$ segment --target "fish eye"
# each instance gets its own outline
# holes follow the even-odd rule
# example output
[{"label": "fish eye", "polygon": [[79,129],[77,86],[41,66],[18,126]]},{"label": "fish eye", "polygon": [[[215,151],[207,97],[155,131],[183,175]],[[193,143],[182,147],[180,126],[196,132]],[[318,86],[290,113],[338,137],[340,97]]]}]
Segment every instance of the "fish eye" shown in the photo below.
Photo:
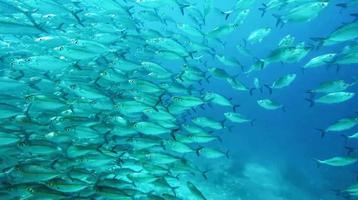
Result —
[{"label": "fish eye", "polygon": [[105,71],[104,71],[99,75],[103,76],[107,76],[108,73]]},{"label": "fish eye", "polygon": [[25,60],[26,62],[30,62],[31,60],[31,58],[26,58]]}]

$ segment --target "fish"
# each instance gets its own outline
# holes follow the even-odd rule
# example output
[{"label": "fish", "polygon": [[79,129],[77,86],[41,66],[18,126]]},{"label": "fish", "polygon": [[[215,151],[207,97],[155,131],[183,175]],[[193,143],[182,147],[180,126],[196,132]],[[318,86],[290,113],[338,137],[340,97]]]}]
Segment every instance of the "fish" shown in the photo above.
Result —
[{"label": "fish", "polygon": [[340,167],[354,164],[355,163],[358,161],[358,159],[351,157],[335,157],[324,160],[318,160],[316,161],[320,164],[323,164],[336,167]]},{"label": "fish", "polygon": [[229,156],[228,152],[222,152],[222,151],[207,147],[198,147],[200,148],[196,149],[196,154],[199,156],[203,156],[207,158],[218,158],[225,157],[225,155],[228,159],[229,157]]},{"label": "fish", "polygon": [[285,110],[285,107],[281,104],[275,101],[268,99],[260,99],[262,100],[257,100],[257,104],[261,107],[268,110],[274,110],[281,109]]},{"label": "fish", "polygon": [[216,130],[220,130],[224,128],[224,127],[223,123],[217,121],[211,118],[207,117],[198,117],[194,119],[193,118],[192,122],[197,125],[203,127],[211,128],[212,129]]},{"label": "fish", "polygon": [[308,90],[308,92],[313,93],[328,93],[339,92],[347,90],[350,87],[356,84],[354,83],[356,82],[348,83],[344,81],[346,80],[329,80],[331,81],[326,81],[321,83],[314,89]]},{"label": "fish", "polygon": [[321,137],[323,138],[327,132],[338,132],[348,130],[358,125],[358,118],[356,117],[347,117],[338,120],[330,125],[325,129],[316,129],[321,132]]},{"label": "fish", "polygon": [[287,14],[283,15],[279,15],[275,14],[273,15],[277,20],[276,26],[281,25],[283,25],[287,23],[298,22],[308,22],[312,20],[318,16],[322,10],[328,6],[328,2],[309,2],[307,3],[303,3],[303,4],[289,10]]},{"label": "fish", "polygon": [[225,36],[232,33],[232,32],[238,28],[238,24],[227,24],[220,26],[216,27],[205,35],[210,38],[215,38]]},{"label": "fish", "polygon": [[346,41],[353,40],[357,38],[356,34],[358,30],[358,24],[355,20],[354,22],[343,24],[332,32],[330,34],[327,38],[311,38],[315,41],[317,41],[319,46],[329,46],[341,43]]},{"label": "fish", "polygon": [[286,75],[285,75],[279,78],[273,82],[271,86],[265,85],[268,89],[269,87],[270,93],[272,93],[272,89],[280,89],[286,87],[287,87],[292,84],[292,83],[296,78],[296,74],[288,74]]},{"label": "fish", "polygon": [[[275,24],[265,24],[249,29],[252,20],[262,14],[269,21],[268,12],[273,13],[277,26],[298,23],[312,28],[313,23],[319,22],[321,14],[333,3],[326,1],[300,0],[272,0],[264,2],[260,8],[261,13],[254,11],[261,2],[254,0],[240,0],[227,4],[207,0],[203,1],[183,0],[60,0],[33,0],[21,1],[1,0],[0,8],[0,199],[156,199],[160,200],[181,199],[212,199],[217,190],[208,187],[217,176],[211,164],[220,161],[224,168],[232,164],[241,165],[229,153],[232,148],[226,145],[227,132],[240,131],[239,126],[250,123],[252,127],[259,114],[253,110],[248,110],[252,101],[267,110],[285,110],[285,106],[279,102],[265,97],[264,86],[271,92],[275,88],[275,98],[282,99],[279,88],[285,88],[289,95],[295,92],[291,86],[295,82],[310,82],[307,75],[298,78],[297,69],[317,68],[321,66],[337,66],[337,70],[357,63],[356,19],[332,28],[330,32],[310,39],[302,38],[290,29],[275,29]],[[331,104],[347,102],[354,97],[355,77],[351,80],[345,76],[334,75],[317,86],[312,84],[307,92],[311,103]],[[357,116],[345,116],[318,130],[321,134],[338,133],[345,136],[346,142],[353,142],[357,133],[349,135],[342,131],[352,131],[358,124]],[[356,163],[356,157],[338,156],[324,160],[317,160],[318,163],[334,166],[347,166]],[[293,69],[280,68],[282,76],[271,82],[268,66],[292,65]],[[353,196],[357,193],[354,185],[340,192]],[[353,8],[355,1],[337,4],[341,8]],[[230,199],[224,191],[220,198]],[[350,154],[355,148],[347,146]],[[255,89],[261,92],[253,96]],[[357,17],[355,12],[349,17]],[[291,113],[285,113],[287,119]]]},{"label": "fish", "polygon": [[187,182],[187,187],[190,191],[193,196],[197,199],[204,200],[206,200],[205,196],[202,193],[192,182],[188,181]]},{"label": "fish", "polygon": [[235,109],[240,105],[233,105],[230,100],[223,96],[217,93],[212,92],[208,92],[204,94],[203,100],[205,100],[207,102],[213,103],[222,106],[224,106],[233,108],[233,110],[237,110]]},{"label": "fish", "polygon": [[265,38],[270,34],[272,29],[269,27],[263,27],[265,28],[261,28],[254,31],[250,33],[250,34],[246,40],[248,42],[251,44],[261,43],[264,39]]},{"label": "fish", "polygon": [[336,53],[327,53],[329,54],[324,54],[311,59],[310,61],[306,63],[303,67],[304,69],[309,68],[314,68],[319,67],[323,65],[326,65],[333,61],[333,60],[336,55]]},{"label": "fish", "polygon": [[334,92],[328,93],[316,99],[305,99],[310,103],[310,107],[314,106],[315,103],[328,104],[336,104],[348,101],[349,100],[355,96],[355,94],[356,93],[340,91],[342,92]]},{"label": "fish", "polygon": [[245,123],[250,122],[252,124],[254,120],[250,119],[247,117],[239,113],[229,112],[225,112],[227,113],[224,113],[225,118],[231,121],[231,122],[238,123]]}]

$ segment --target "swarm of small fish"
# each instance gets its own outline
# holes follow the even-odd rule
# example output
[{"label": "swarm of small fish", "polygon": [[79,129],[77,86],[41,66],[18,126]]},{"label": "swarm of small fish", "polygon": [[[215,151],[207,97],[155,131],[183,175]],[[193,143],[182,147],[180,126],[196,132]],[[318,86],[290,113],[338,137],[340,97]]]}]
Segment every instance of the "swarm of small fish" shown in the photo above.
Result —
[{"label": "swarm of small fish", "polygon": [[[217,91],[206,91],[204,87],[212,77],[223,81],[234,90],[245,92],[251,95],[266,88],[271,93],[291,85],[297,78],[296,74],[287,74],[277,78],[272,84],[262,84],[258,77],[253,77],[253,88],[228,71],[235,68],[240,74],[249,76],[277,63],[298,63],[314,49],[356,40],[358,31],[357,20],[338,27],[328,35],[313,39],[317,47],[303,42],[297,42],[293,36],[287,35],[280,40],[277,47],[260,59],[250,51],[250,46],[264,42],[276,26],[256,28],[236,47],[241,56],[255,60],[251,66],[246,67],[236,58],[220,52],[216,47],[225,45],[224,37],[237,31],[250,13],[256,12],[264,16],[272,13],[278,29],[288,23],[301,23],[313,21],[328,5],[329,1],[307,0],[271,0],[262,4],[259,10],[250,10],[257,0],[237,0],[229,10],[222,10],[214,7],[214,1],[160,0],[1,0],[0,5],[0,146],[1,154],[0,199],[151,199],[155,200],[186,199],[185,194],[177,193],[182,187],[191,193],[191,199],[207,199],[190,177],[207,177],[208,169],[195,163],[197,157],[215,159],[228,157],[228,152],[210,144],[221,139],[215,132],[232,130],[230,124],[253,123],[254,119],[236,111],[239,103]],[[346,91],[356,81],[335,80],[326,82],[308,91],[310,105],[343,103],[354,97],[354,93]],[[314,57],[301,68],[305,70],[326,65],[345,65],[358,63],[358,49],[356,43],[350,43],[343,50]],[[349,117],[338,121],[321,131],[323,137],[327,133],[350,129],[358,124],[358,117]],[[357,159],[353,157],[334,157],[326,160],[317,160],[321,165],[344,166],[355,163]],[[284,105],[274,99],[263,98],[255,100],[259,106],[267,110],[286,110]],[[222,106],[228,110],[215,118],[203,115],[198,111],[211,105]],[[207,28],[210,24],[209,15],[222,16],[226,23]],[[354,185],[345,191],[353,196],[358,194],[358,186]],[[356,0],[336,5],[343,9],[355,5]],[[221,67],[207,65],[207,59],[214,59]],[[189,19],[186,23],[179,22],[178,17]],[[358,138],[357,133],[347,138]]]},{"label": "swarm of small fish", "polygon": [[[197,114],[195,110],[209,103],[228,107],[231,112],[225,115],[228,119],[237,120],[241,123],[246,119],[232,110],[236,106],[227,98],[213,91],[201,91],[199,86],[207,82],[208,75],[202,64],[195,59],[212,50],[201,44],[194,44],[181,33],[188,32],[201,37],[201,32],[186,24],[180,25],[172,33],[149,28],[151,22],[162,24],[173,23],[171,18],[162,14],[157,8],[167,6],[183,9],[192,5],[175,1],[151,1],[121,2],[112,0],[98,1],[66,1],[46,0],[12,1],[0,1],[1,18],[0,23],[0,33],[1,37],[0,118],[1,180],[0,199],[180,199],[184,196],[176,193],[177,188],[184,187],[197,199],[206,199],[200,190],[188,179],[181,180],[183,176],[206,176],[206,169],[197,166],[191,157],[218,158],[227,157],[228,153],[206,144],[219,139],[213,132],[227,128],[219,117],[215,119]],[[181,69],[162,63],[166,61],[186,61]]]}]

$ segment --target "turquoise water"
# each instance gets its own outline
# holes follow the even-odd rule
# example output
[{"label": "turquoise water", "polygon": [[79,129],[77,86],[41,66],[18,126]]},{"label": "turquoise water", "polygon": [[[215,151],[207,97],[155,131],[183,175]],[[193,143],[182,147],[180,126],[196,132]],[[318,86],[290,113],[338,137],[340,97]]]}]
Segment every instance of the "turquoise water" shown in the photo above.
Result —
[{"label": "turquoise water", "polygon": [[[0,199],[151,199],[268,200],[326,200],[357,199],[358,189],[350,187],[357,183],[356,154],[357,140],[353,135],[358,129],[356,92],[357,88],[357,5],[356,1],[333,1],[297,0],[280,1],[152,0],[36,0],[20,1],[0,0]],[[334,53],[330,59],[322,60],[315,66],[307,67],[314,57]],[[328,127],[342,119],[349,121],[334,130]],[[323,92],[313,91],[327,81]],[[334,80],[344,81],[346,85],[332,84]],[[326,160],[334,157],[341,159],[334,163]]]}]

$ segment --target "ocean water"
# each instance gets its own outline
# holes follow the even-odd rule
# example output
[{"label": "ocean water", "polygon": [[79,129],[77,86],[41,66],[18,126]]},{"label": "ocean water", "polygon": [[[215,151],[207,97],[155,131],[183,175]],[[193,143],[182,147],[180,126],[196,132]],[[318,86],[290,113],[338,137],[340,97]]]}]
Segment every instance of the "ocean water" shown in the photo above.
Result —
[{"label": "ocean water", "polygon": [[[297,74],[296,80],[287,88],[275,91],[270,96],[266,90],[263,94],[257,91],[251,96],[246,93],[239,93],[224,84],[216,83],[212,87],[239,102],[241,106],[238,110],[256,120],[253,126],[246,124],[233,128],[232,132],[224,133],[222,146],[230,150],[230,160],[219,164],[214,161],[215,171],[212,177],[214,184],[208,183],[207,190],[213,195],[213,199],[298,199],[346,199],[345,195],[339,195],[338,191],[356,182],[357,165],[342,167],[317,166],[315,159],[348,154],[344,146],[356,146],[357,142],[351,141],[347,145],[341,134],[348,134],[355,133],[357,129],[330,134],[322,139],[319,132],[315,129],[324,128],[343,117],[356,115],[357,102],[356,98],[342,104],[330,105],[316,105],[311,108],[305,99],[309,96],[306,91],[324,81],[341,79],[353,81],[358,72],[355,64],[338,67],[334,65],[304,71],[300,68],[314,56],[335,52],[348,43],[344,43],[334,46],[315,49],[299,62],[290,64],[274,64],[263,71],[248,76],[240,73],[239,77],[252,85],[253,77],[258,77],[262,83],[271,83],[280,76],[290,73]],[[247,38],[251,31],[263,27],[273,27],[272,33],[261,43],[250,46],[250,50],[261,59],[276,47],[279,40],[287,34],[294,36],[299,41],[314,45],[312,37],[323,37],[341,25],[355,19],[349,15],[357,12],[357,7],[343,10],[334,5],[342,1],[329,1],[329,6],[316,18],[310,22],[286,24],[282,29],[275,27],[276,20],[269,12],[262,18],[258,10],[265,1],[259,1],[250,8],[251,12],[246,20],[239,29],[227,37],[227,45],[220,49],[220,53],[237,57],[246,67],[253,61],[238,54],[235,47],[243,38]],[[278,111],[268,111],[258,107],[255,100],[266,97],[280,101],[286,108],[286,112]],[[230,8],[232,2],[218,2],[216,6],[225,9]],[[352,86],[348,91],[357,92],[357,86]],[[226,21],[215,18],[222,23]],[[212,65],[219,64],[214,61]],[[222,197],[223,193],[228,196]],[[208,115],[213,111],[209,110]]]},{"label": "ocean water", "polygon": [[[357,127],[338,132],[327,132],[322,138],[320,130],[343,118],[358,116],[358,102],[356,96],[342,103],[330,104],[315,103],[310,107],[311,100],[320,96],[307,93],[324,81],[343,80],[349,83],[356,83],[358,76],[357,63],[339,65],[334,62],[326,62],[320,67],[302,70],[303,66],[313,58],[326,53],[339,53],[348,45],[356,45],[356,38],[328,46],[322,46],[315,38],[325,38],[343,24],[353,23],[357,14],[357,1],[323,1],[329,4],[317,16],[306,22],[288,22],[281,26],[274,15],[285,15],[299,6],[318,1],[292,1],[274,10],[269,10],[262,16],[261,8],[270,1],[257,0],[247,7],[233,8],[251,1],[213,0],[204,24],[193,21],[196,11],[203,13],[204,1],[155,0],[151,1],[117,0],[87,1],[33,0],[28,2],[0,1],[0,38],[1,100],[0,112],[9,113],[1,115],[0,138],[11,138],[9,143],[0,143],[1,173],[0,199],[154,199],[263,200],[337,200],[358,198],[349,195],[345,190],[357,182],[358,171],[357,164],[337,167],[317,163],[317,159],[323,160],[338,156],[357,157],[358,141],[345,138],[358,131]],[[189,142],[190,153],[169,152],[166,141],[180,141],[175,135],[185,135],[182,124],[191,124],[198,115],[213,118],[223,126],[217,130],[202,126],[209,133],[220,138],[208,143]],[[269,65],[264,69],[247,73],[251,65],[260,59],[266,59],[272,51],[278,48],[278,43],[288,34],[295,38],[295,46],[303,41],[310,52],[297,62],[290,63],[276,62]],[[133,183],[130,190],[115,186],[118,193],[102,189],[112,187],[101,182],[105,179],[116,179],[118,174],[131,166],[134,159],[139,170],[123,172],[126,178]],[[144,99],[159,98],[162,91],[169,98],[154,105],[135,104],[140,111],[133,112],[119,104],[127,100],[140,102],[136,98],[143,94]],[[217,78],[208,70],[213,67],[223,69],[234,79],[239,80],[247,86],[247,91],[237,91],[224,79]],[[160,64],[172,74],[169,78],[159,78],[142,68],[144,61]],[[197,49],[184,56],[171,41],[163,45],[161,41],[149,42],[152,38],[170,38],[189,52],[189,41],[196,42],[209,49]],[[164,124],[170,120],[152,120],[140,106],[155,113],[161,110],[175,116],[174,127],[164,128]],[[222,106],[204,100],[205,92],[219,93],[240,107]],[[186,73],[184,65],[191,65],[200,69],[205,75],[200,81],[180,80],[176,79]],[[288,74],[296,74],[296,79],[287,87],[269,90],[265,85],[270,85],[278,78]],[[251,44],[247,39],[251,32],[264,27],[272,28],[271,32],[259,43]],[[192,96],[204,101],[198,106],[176,105],[172,98],[176,97]],[[149,159],[152,152],[172,155],[176,162],[156,164]],[[237,112],[251,119],[251,123],[234,123],[224,117],[225,112]],[[258,100],[268,98],[278,102],[285,107],[274,110],[264,109],[257,104]],[[146,138],[155,135],[155,144],[145,148],[134,148],[133,138]],[[201,170],[184,169],[187,173],[176,172],[176,163],[183,158]],[[210,34],[217,26],[236,24],[236,29],[211,38]],[[171,93],[159,83],[181,84],[189,93]],[[223,154],[219,158],[208,158],[200,154],[200,148],[214,148]],[[39,171],[23,167],[32,164],[43,167],[56,175],[41,175],[45,178],[34,178]],[[80,181],[71,189],[74,180],[68,176],[75,169],[88,170]],[[204,34],[198,37],[178,29],[179,24],[189,24]],[[219,62],[217,55],[235,58],[241,65],[232,66]],[[119,70],[103,83],[99,82],[104,70]],[[160,129],[137,126],[142,121],[160,124]],[[62,37],[52,43],[38,43],[40,37]],[[253,56],[245,56],[237,50],[236,45],[242,45],[251,52]],[[165,168],[169,173],[158,175],[147,165]],[[183,58],[166,58],[156,52],[164,50]],[[130,176],[143,173],[152,181],[142,186],[147,179],[135,179]],[[158,18],[137,14],[144,10],[161,14]],[[79,154],[69,155],[68,148],[82,144],[83,150],[73,150]],[[196,186],[205,198],[186,187],[188,181]],[[246,10],[250,13],[240,22],[234,22],[237,15]],[[155,85],[133,85],[131,80],[146,80]],[[172,186],[154,185],[161,178],[166,179]],[[122,61],[134,62],[133,69],[128,70]],[[170,197],[162,195],[174,188],[176,197]],[[99,165],[84,163],[86,158],[94,159]],[[356,93],[358,85],[354,84],[346,91]],[[335,5],[347,2],[353,3],[346,8]],[[171,105],[179,107],[183,112],[171,111]],[[62,135],[67,129],[74,130],[73,135]],[[227,19],[219,10],[232,12]],[[254,79],[259,80],[260,88],[254,89]],[[120,130],[115,129],[121,120],[125,121]],[[43,60],[33,63],[40,56],[46,56]],[[111,165],[104,161],[103,157],[110,159]],[[119,121],[113,122],[111,117],[118,117]],[[79,134],[79,128],[88,128]],[[354,148],[353,152],[348,152],[347,147]],[[166,134],[156,134],[163,129]],[[68,52],[57,51],[60,47]],[[26,111],[16,111],[15,107]],[[61,118],[69,121],[56,121]],[[145,30],[153,31],[148,35]],[[49,140],[51,144],[43,143]]]}]

